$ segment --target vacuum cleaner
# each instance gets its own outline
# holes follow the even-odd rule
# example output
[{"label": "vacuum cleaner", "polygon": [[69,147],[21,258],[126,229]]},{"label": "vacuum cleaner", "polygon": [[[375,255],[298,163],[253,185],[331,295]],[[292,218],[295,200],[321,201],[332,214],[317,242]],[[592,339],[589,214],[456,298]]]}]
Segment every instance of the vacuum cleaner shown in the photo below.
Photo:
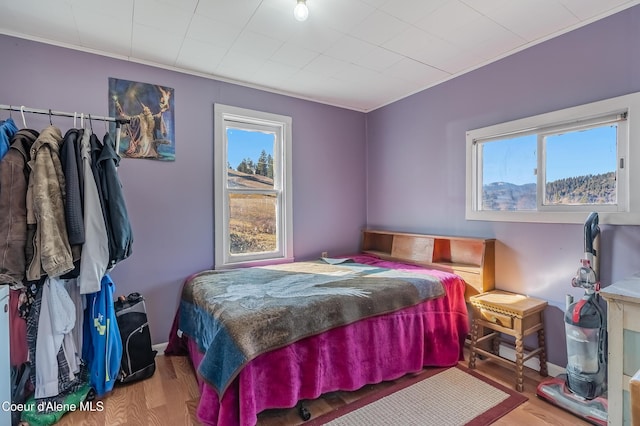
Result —
[{"label": "vacuum cleaner", "polygon": [[537,396],[596,425],[607,425],[608,407],[606,390],[607,376],[607,351],[606,316],[601,306],[599,294],[600,287],[596,246],[599,241],[598,213],[591,212],[585,222],[584,229],[585,252],[576,275],[572,280],[572,286],[585,288],[585,295],[575,303],[571,295],[567,295],[567,305],[564,317],[566,336],[568,361],[565,374],[541,382],[537,388]]}]

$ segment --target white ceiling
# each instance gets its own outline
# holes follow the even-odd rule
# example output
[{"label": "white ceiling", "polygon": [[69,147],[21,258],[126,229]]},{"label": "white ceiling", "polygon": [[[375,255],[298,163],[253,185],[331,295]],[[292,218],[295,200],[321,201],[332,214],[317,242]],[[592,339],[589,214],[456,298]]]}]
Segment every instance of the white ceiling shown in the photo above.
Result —
[{"label": "white ceiling", "polygon": [[302,23],[293,18],[294,0],[0,0],[0,33],[31,39],[232,82],[361,111],[370,111],[530,46],[637,4],[638,0],[308,0],[309,19]]}]

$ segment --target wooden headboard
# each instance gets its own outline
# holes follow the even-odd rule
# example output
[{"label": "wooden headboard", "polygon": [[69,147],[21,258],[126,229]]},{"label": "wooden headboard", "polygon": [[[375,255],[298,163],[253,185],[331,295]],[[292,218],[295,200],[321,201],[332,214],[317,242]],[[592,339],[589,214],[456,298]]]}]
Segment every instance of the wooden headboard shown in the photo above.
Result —
[{"label": "wooden headboard", "polygon": [[454,273],[462,277],[466,283],[465,298],[494,289],[495,283],[495,239],[445,236],[406,233],[376,230],[363,230],[362,251],[384,259],[419,265]]}]

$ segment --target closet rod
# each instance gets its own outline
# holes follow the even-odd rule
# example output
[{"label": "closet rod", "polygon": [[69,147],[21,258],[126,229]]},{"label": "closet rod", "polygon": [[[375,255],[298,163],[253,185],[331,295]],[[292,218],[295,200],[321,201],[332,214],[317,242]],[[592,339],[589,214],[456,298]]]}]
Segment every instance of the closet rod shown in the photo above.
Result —
[{"label": "closet rod", "polygon": [[[70,117],[72,118],[81,116],[81,113],[73,113],[41,109],[29,108],[23,106],[3,105],[0,104],[0,110],[5,110],[29,113],[41,114],[45,115],[58,116]],[[118,124],[125,124],[130,123],[130,119],[110,117],[89,115],[85,114],[84,117],[90,120],[104,121],[115,122]]]}]

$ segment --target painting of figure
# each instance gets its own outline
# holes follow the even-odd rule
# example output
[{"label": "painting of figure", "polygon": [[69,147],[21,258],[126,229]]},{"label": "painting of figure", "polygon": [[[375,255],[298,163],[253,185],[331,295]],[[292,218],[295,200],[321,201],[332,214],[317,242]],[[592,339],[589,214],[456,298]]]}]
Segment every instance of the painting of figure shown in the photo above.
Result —
[{"label": "painting of figure", "polygon": [[114,117],[128,119],[129,123],[122,125],[119,151],[120,157],[151,159],[163,161],[175,161],[174,112],[174,89],[158,85],[131,81],[113,78],[109,78],[109,114]]}]

